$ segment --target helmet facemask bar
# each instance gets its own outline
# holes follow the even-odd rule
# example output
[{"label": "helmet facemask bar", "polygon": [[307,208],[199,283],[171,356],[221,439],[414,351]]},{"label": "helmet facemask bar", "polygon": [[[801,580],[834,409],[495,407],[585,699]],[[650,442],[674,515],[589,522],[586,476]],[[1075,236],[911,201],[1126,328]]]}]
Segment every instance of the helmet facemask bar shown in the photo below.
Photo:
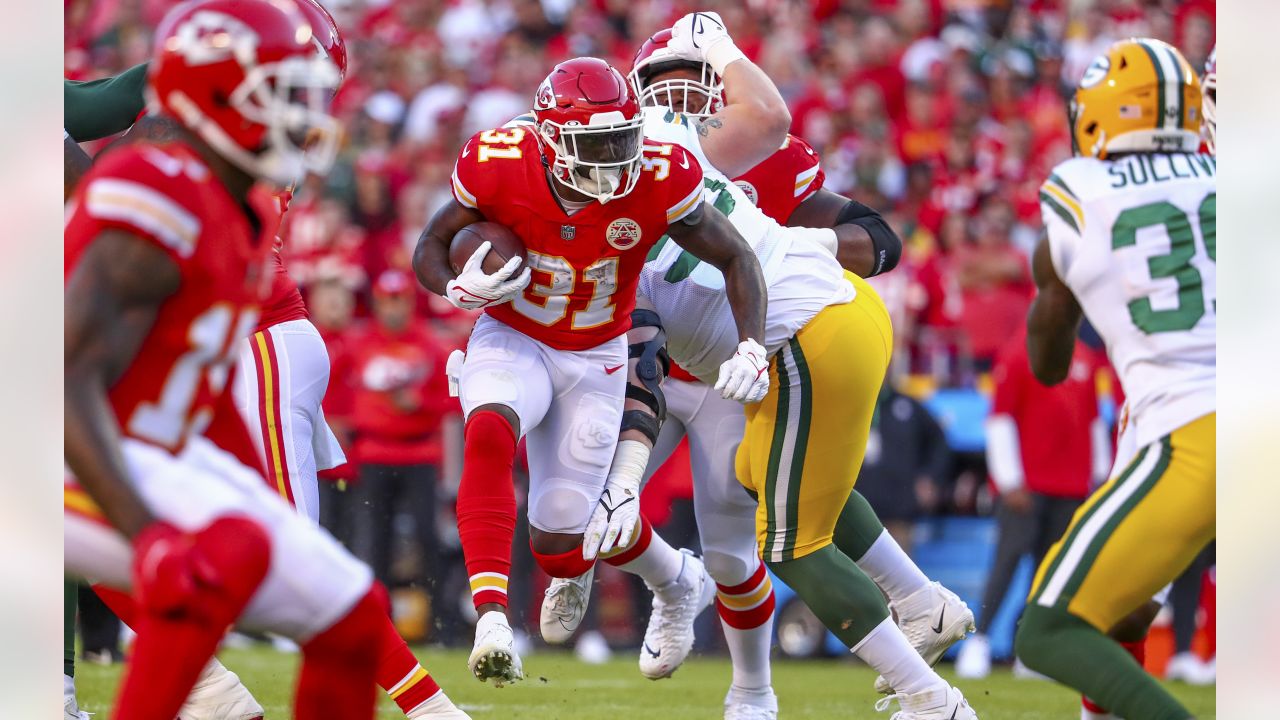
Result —
[{"label": "helmet facemask bar", "polygon": [[626,120],[620,113],[613,112],[594,116],[590,125],[571,123],[561,124],[546,120],[541,124],[539,138],[553,147],[554,155],[552,173],[558,181],[578,192],[598,200],[602,203],[625,196],[632,191],[638,181],[643,155],[643,119],[640,115]]},{"label": "helmet facemask bar", "polygon": [[[709,117],[723,108],[723,82],[707,63],[691,63],[683,62],[677,65],[666,63],[658,63],[632,70],[632,80],[642,107],[652,106],[661,107],[699,119]],[[698,80],[686,78],[669,78],[646,84],[644,77],[650,77],[678,68],[691,68],[697,67],[700,75]]]},{"label": "helmet facemask bar", "polygon": [[339,122],[329,112],[329,105],[341,80],[337,67],[329,59],[295,57],[253,68],[229,98],[229,104],[247,120],[262,125],[266,130],[262,146],[257,152],[242,151],[241,157],[228,157],[252,174],[283,184],[296,182],[304,172],[323,174],[333,165],[341,132]]}]

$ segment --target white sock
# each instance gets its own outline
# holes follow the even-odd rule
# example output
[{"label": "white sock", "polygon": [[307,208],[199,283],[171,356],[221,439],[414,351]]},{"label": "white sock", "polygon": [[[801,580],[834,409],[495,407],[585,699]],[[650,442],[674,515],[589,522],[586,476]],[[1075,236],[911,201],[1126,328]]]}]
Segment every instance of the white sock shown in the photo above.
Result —
[{"label": "white sock", "polygon": [[913,593],[929,584],[929,580],[892,537],[888,531],[884,530],[863,556],[855,561],[857,566],[865,572],[885,593],[891,602],[899,603]]},{"label": "white sock", "polygon": [[683,594],[684,586],[675,582],[679,577],[684,564],[684,554],[673,548],[655,531],[651,533],[649,545],[638,557],[617,567],[625,571],[639,576],[665,601],[675,600]]},{"label": "white sock", "polygon": [[73,677],[64,674],[64,698],[75,698],[76,691]]},{"label": "white sock", "polygon": [[770,655],[773,621],[772,616],[765,623],[755,628],[743,629],[733,628],[722,620],[721,622],[732,663],[732,685],[747,690],[765,689],[771,687],[771,672]]},{"label": "white sock", "polygon": [[853,653],[886,678],[895,693],[913,694],[947,684],[924,661],[911,645],[890,616],[880,623],[852,648]]},{"label": "white sock", "polygon": [[1081,711],[1081,720],[1120,720],[1116,716],[1108,712],[1106,713],[1098,713],[1090,710],[1082,706]]}]

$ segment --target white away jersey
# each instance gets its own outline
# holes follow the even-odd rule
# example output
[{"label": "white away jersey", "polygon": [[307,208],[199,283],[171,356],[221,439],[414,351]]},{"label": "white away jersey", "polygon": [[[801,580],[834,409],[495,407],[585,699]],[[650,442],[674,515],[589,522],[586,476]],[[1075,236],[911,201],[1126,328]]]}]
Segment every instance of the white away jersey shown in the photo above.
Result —
[{"label": "white away jersey", "polygon": [[[704,175],[704,201],[725,215],[753,249],[761,265],[768,291],[765,337],[759,340],[771,355],[826,306],[852,301],[855,292],[834,257],[805,234],[824,231],[782,227],[756,207],[740,188],[706,159],[692,120],[663,108],[645,107],[645,136],[652,142],[684,146],[702,164]],[[648,299],[662,319],[668,339],[668,352],[678,364],[704,382],[714,382],[720,364],[733,355],[739,340],[725,290],[724,278],[718,269],[700,262],[665,235],[650,253],[640,276],[639,294]]]},{"label": "white away jersey", "polygon": [[1053,264],[1059,277],[1070,287],[1088,318],[1104,340],[1124,388],[1138,446],[1143,446],[1216,409],[1216,161],[1212,156],[1184,154],[1136,154],[1108,160],[1077,158],[1061,163],[1041,188],[1040,198]]}]

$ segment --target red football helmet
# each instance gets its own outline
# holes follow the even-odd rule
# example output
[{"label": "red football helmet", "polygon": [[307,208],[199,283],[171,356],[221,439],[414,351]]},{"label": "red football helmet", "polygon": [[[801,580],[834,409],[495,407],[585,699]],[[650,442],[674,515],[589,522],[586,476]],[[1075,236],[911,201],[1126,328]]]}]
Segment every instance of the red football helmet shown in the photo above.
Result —
[{"label": "red football helmet", "polygon": [[[708,63],[689,60],[677,57],[666,47],[672,38],[672,29],[662,29],[646,40],[637,53],[629,77],[642,106],[654,106],[665,107],[692,117],[703,118],[711,115],[723,108],[723,82]],[[699,73],[699,79],[667,79],[650,83],[650,79],[657,74],[678,69],[690,69]]]},{"label": "red football helmet", "polygon": [[1216,154],[1216,45],[1206,62],[1204,77],[1202,83],[1202,101],[1203,131],[1205,143],[1210,154]]},{"label": "red football helmet", "polygon": [[538,135],[554,176],[559,182],[602,203],[624,196],[634,189],[640,173],[643,148],[643,121],[638,105],[621,73],[599,58],[580,57],[557,64],[536,92],[533,107]]},{"label": "red football helmet", "polygon": [[332,16],[317,0],[296,0],[299,9],[311,24],[313,34],[312,41],[325,57],[332,61],[338,69],[341,78],[345,78],[348,67],[347,52],[344,41]]},{"label": "red football helmet", "polygon": [[340,127],[327,106],[341,80],[336,63],[318,54],[310,21],[294,2],[254,0],[193,0],[172,9],[160,23],[149,71],[148,98],[150,107],[165,111],[207,142],[219,154],[249,174],[283,185],[296,181],[303,171],[324,173],[334,160]]}]

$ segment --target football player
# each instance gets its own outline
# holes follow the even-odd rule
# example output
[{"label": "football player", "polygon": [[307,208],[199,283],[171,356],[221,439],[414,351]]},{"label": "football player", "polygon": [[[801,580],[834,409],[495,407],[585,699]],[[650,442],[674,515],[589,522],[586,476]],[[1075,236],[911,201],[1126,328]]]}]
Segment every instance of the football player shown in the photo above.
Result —
[{"label": "football player", "polygon": [[1050,385],[1064,378],[1080,321],[1085,315],[1103,338],[1124,386],[1128,419],[1117,448],[1132,444],[1132,459],[1087,501],[1038,569],[1016,639],[1015,650],[1028,666],[1076,688],[1120,718],[1190,718],[1190,714],[1107,633],[1148,604],[1150,598],[1178,575],[1215,535],[1216,496],[1216,161],[1199,153],[1202,89],[1194,71],[1176,48],[1149,38],[1117,42],[1091,63],[1074,94],[1070,124],[1076,157],[1057,166],[1039,193],[1047,235],[1036,248],[1032,266],[1039,292],[1028,316],[1028,346],[1033,372]]},{"label": "football player", "polygon": [[147,83],[151,106],[186,128],[172,143],[139,142],[119,149],[91,168],[72,198],[66,233],[65,455],[71,474],[64,487],[66,569],[136,594],[136,643],[117,703],[117,717],[173,719],[229,624],[236,620],[281,633],[302,642],[303,660],[296,707],[298,717],[374,717],[373,669],[382,649],[375,630],[385,615],[385,594],[362,564],[264,487],[254,452],[227,390],[233,344],[256,322],[272,229],[248,193],[258,179],[287,184],[305,169],[324,171],[325,153],[304,153],[294,139],[310,135],[321,145],[336,143],[335,122],[326,109],[339,80],[337,68],[312,49],[310,23],[295,7],[252,0],[201,0],[176,7],[159,25]]},{"label": "football player", "polygon": [[[734,350],[722,358],[715,373],[728,396],[740,402],[757,402],[768,388],[761,339],[766,308],[763,275],[754,254],[723,214],[702,202],[702,172],[697,160],[679,146],[647,142],[637,102],[623,75],[600,59],[578,58],[557,65],[538,89],[533,105],[535,126],[488,130],[474,135],[461,150],[452,179],[454,199],[434,215],[415,249],[414,266],[423,285],[461,308],[484,310],[471,335],[457,379],[466,417],[464,462],[457,506],[459,530],[479,620],[469,666],[477,678],[502,685],[523,675],[505,613],[515,509],[511,472],[518,438],[526,436],[530,473],[528,509],[532,549],[539,566],[553,577],[576,577],[589,570],[594,559],[584,558],[583,537],[615,457],[626,389],[627,341],[637,282],[647,253],[660,242],[684,249],[721,271],[733,319]],[[509,227],[524,242],[528,266],[518,271],[519,257],[490,275],[480,267],[490,245],[483,242],[458,274],[450,267],[449,248],[454,235],[469,224],[488,220]],[[669,577],[658,602],[687,627],[710,600],[711,583],[701,562],[691,554],[673,552],[658,557]],[[642,551],[628,562],[650,563]],[[616,502],[635,505],[634,495]]]},{"label": "football player", "polygon": [[[301,295],[282,262],[280,237],[275,236],[271,257],[272,284],[253,335],[241,340],[232,392],[260,456],[266,459],[268,485],[313,522],[317,522],[317,472],[344,462],[342,451],[323,417],[320,402],[328,382],[329,359],[319,335],[308,319]],[[114,78],[84,83],[65,82],[66,135],[75,140],[90,140],[127,129],[144,108],[143,93],[147,69],[146,62]],[[378,663],[377,682],[409,718],[465,718],[411,652],[388,618],[381,628],[385,650]],[[214,658],[202,673],[180,716],[194,720],[248,720],[262,716],[263,710],[245,687]],[[332,16],[314,0],[297,0],[297,8],[311,24],[313,49],[338,68],[340,79],[348,67],[345,44]],[[168,139],[175,124],[170,117],[147,115],[126,135],[126,142],[141,139]],[[272,192],[261,186],[263,207],[275,211],[265,220],[274,228],[287,208],[290,191]],[[126,623],[133,615],[132,603],[122,594],[98,586],[98,593]],[[71,159],[84,153],[73,141],[67,151],[68,167],[81,165]],[[66,703],[74,702],[73,685],[64,682]]]},{"label": "football player", "polygon": [[[726,718],[774,716],[776,704],[769,686],[769,654],[773,600],[763,565],[758,562],[754,538],[742,521],[754,515],[755,503],[741,494],[731,472],[732,456],[742,436],[743,412],[736,404],[725,402],[676,364],[661,386],[667,412],[645,478],[664,462],[683,435],[688,434],[694,471],[694,505],[707,564],[718,587],[717,604],[734,665],[734,681],[726,701]],[[892,269],[900,256],[901,242],[876,211],[825,189],[817,155],[802,139],[788,135],[769,157],[734,180],[749,200],[775,221],[798,227],[831,227],[833,232],[821,237],[846,269],[866,278]],[[837,524],[833,542],[887,592],[903,630],[931,665],[972,626],[972,614],[960,599],[926,578],[886,531],[865,500],[854,490]],[[723,85],[740,79],[742,74],[723,82],[707,64],[675,57],[667,48],[672,32],[664,29],[648,40],[639,51],[630,76],[644,104],[670,109],[663,120],[680,123],[715,116],[717,129],[738,130],[734,114],[724,114]],[[583,617],[590,586],[581,580],[553,582],[543,603],[543,636],[551,642],[565,642]],[[731,143],[718,142],[724,135],[705,135],[701,147],[713,164],[722,164],[719,156],[776,144],[756,121],[746,128],[760,134],[744,139],[741,129]],[[753,99],[747,88],[737,83],[731,97],[736,102]],[[881,692],[892,692],[882,677],[876,683]]]},{"label": "football player", "polygon": [[[721,208],[753,247],[765,269],[770,303],[766,326],[766,349],[772,356],[770,394],[761,405],[747,406],[745,440],[737,452],[736,474],[755,502],[736,502],[738,488],[725,488],[722,510],[735,515],[737,524],[754,514],[757,542],[727,533],[707,550],[708,564],[749,576],[746,585],[721,588],[721,604],[759,616],[770,592],[757,554],[805,598],[830,628],[887,677],[908,718],[975,717],[960,693],[931,671],[894,624],[875,584],[832,544],[832,535],[857,473],[876,395],[888,364],[891,332],[885,307],[863,280],[843,271],[833,258],[833,231],[781,227],[752,204],[713,161],[701,157],[710,201]],[[731,102],[698,125],[664,106],[645,108],[647,133],[690,149],[697,156],[724,153],[724,163],[738,174],[775,152],[784,141],[786,122],[778,136],[761,136],[748,146],[749,124],[765,87],[776,98],[776,89],[741,55],[714,14],[699,13],[680,20],[666,45],[671,58],[705,63],[730,89]],[[652,255],[641,276],[640,303],[650,303],[661,320],[671,357],[699,380],[713,380],[708,365],[726,353],[721,278],[708,267],[665,243]],[[753,681],[750,692],[733,686],[726,700],[726,717],[776,717],[776,701],[769,687],[767,666],[743,662],[734,679]],[[735,521],[705,516],[703,538],[732,529]],[[742,436],[742,426],[726,421],[718,432]],[[630,489],[616,466],[614,495]],[[643,467],[625,480],[637,484]],[[742,656],[762,655],[740,646]],[[607,544],[616,533],[611,529],[604,535]],[[767,631],[762,656],[767,660]],[[711,461],[729,463],[728,456]]]}]

